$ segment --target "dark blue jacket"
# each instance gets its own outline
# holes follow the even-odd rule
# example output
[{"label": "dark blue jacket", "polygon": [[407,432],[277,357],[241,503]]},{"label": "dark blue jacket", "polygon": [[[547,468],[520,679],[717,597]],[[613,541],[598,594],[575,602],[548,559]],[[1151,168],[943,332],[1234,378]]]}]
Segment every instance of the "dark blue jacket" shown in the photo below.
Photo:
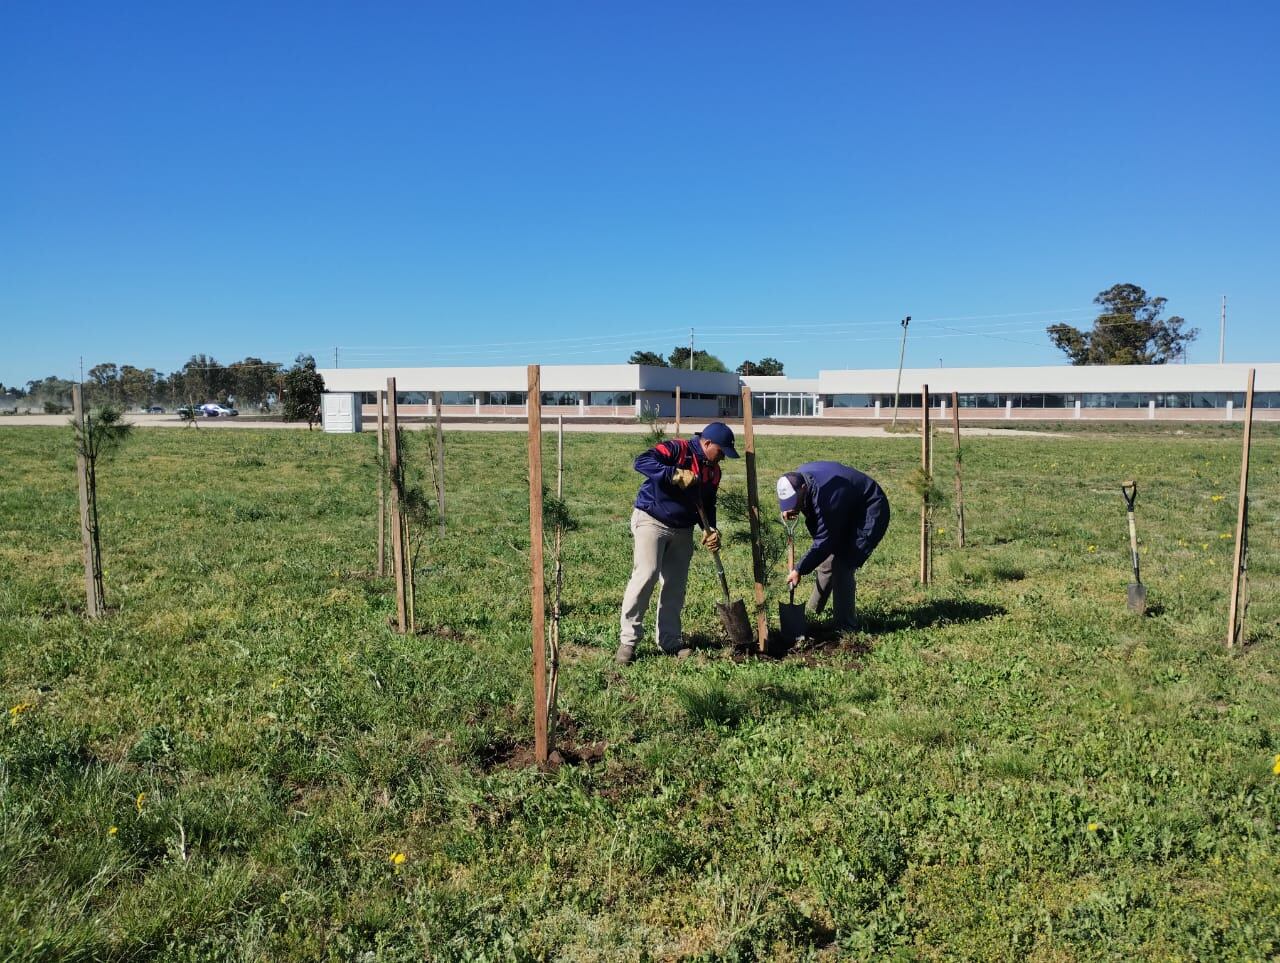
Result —
[{"label": "dark blue jacket", "polygon": [[832,555],[856,568],[862,565],[881,540],[889,522],[889,503],[882,489],[873,479],[855,469],[834,461],[820,461],[802,464],[795,470],[806,478],[806,486],[800,507],[808,529],[814,540],[810,549],[796,566],[801,576],[810,573]]},{"label": "dark blue jacket", "polygon": [[[720,468],[706,460],[699,439],[688,440],[672,439],[660,443],[635,458],[634,469],[646,477],[637,494],[635,506],[669,527],[690,528],[699,522],[697,501],[700,496],[710,525],[716,525],[716,496],[721,475]],[[671,480],[677,469],[691,469],[697,471],[701,483],[689,489],[679,489]]]}]

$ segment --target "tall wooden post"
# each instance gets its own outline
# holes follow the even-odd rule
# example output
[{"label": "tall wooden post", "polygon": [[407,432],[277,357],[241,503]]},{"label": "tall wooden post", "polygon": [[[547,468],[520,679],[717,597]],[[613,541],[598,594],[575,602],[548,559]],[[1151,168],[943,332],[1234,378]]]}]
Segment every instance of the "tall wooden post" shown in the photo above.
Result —
[{"label": "tall wooden post", "polygon": [[1244,643],[1244,614],[1241,602],[1241,585],[1246,561],[1248,530],[1248,489],[1254,392],[1255,369],[1249,369],[1245,403],[1241,470],[1238,503],[1229,615],[1228,649]]},{"label": "tall wooden post", "polygon": [[407,612],[406,548],[404,536],[405,530],[403,510],[398,482],[401,472],[398,443],[398,409],[395,377],[387,379],[388,413],[388,462],[391,516],[392,559],[396,583],[397,609],[397,630],[402,634],[409,631]]},{"label": "tall wooden post", "polygon": [[925,487],[922,497],[920,533],[920,581],[925,587],[931,583],[931,553],[929,520],[929,494],[932,484],[930,473],[931,447],[930,409],[928,401],[928,384],[922,386],[922,406],[921,425],[922,437],[921,460],[921,471]]},{"label": "tall wooden post", "polygon": [[543,517],[540,365],[528,365],[528,438],[531,588],[532,615],[533,699],[535,758],[539,764],[545,764],[549,758],[545,632],[545,603]]},{"label": "tall wooden post", "polygon": [[88,461],[84,448],[89,442],[90,425],[86,423],[81,385],[75,384],[72,389],[73,417],[77,428],[76,464],[86,597],[86,615],[90,618],[98,618],[102,615],[103,602],[98,575],[98,565],[95,551],[96,543],[90,501],[90,491]]},{"label": "tall wooden post", "polygon": [[957,522],[957,545],[960,549],[965,547],[965,518],[962,481],[962,456],[960,427],[958,409],[958,392],[953,391],[951,399],[955,449],[955,483]]},{"label": "tall wooden post", "polygon": [[680,438],[681,430],[681,388],[678,384],[675,389],[675,436]]},{"label": "tall wooden post", "polygon": [[744,426],[744,455],[747,483],[747,493],[751,539],[758,648],[761,653],[767,652],[768,628],[764,590],[765,568],[761,540],[761,524],[759,504],[752,413],[752,397],[750,388],[744,385],[741,390]]},{"label": "tall wooden post", "polygon": [[438,521],[441,534],[445,532],[445,468],[444,437],[442,421],[442,393],[436,390],[433,394],[433,405],[435,409],[435,443],[437,466],[437,487]]},{"label": "tall wooden post", "polygon": [[386,565],[386,478],[384,465],[385,429],[384,422],[385,392],[379,389],[376,393],[377,407],[376,423],[377,437],[377,447],[379,467],[377,495],[378,499],[377,520],[378,527],[377,542],[377,561],[376,572],[378,577],[384,577]]}]

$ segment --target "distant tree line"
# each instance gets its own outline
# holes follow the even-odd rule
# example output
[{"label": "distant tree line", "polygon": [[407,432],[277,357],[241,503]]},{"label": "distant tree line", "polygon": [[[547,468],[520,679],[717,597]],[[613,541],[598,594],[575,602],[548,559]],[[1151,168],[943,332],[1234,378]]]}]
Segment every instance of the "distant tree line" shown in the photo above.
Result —
[{"label": "distant tree line", "polygon": [[[157,405],[168,407],[213,402],[247,408],[289,402],[288,391],[308,396],[299,404],[308,408],[311,396],[323,391],[323,382],[310,355],[298,355],[292,367],[251,356],[224,366],[211,355],[193,354],[181,369],[165,374],[154,369],[106,362],[92,366],[85,374],[84,391],[86,405],[108,405],[129,408]],[[25,407],[59,410],[69,405],[74,381],[54,376],[27,382],[22,388],[0,384],[0,397],[25,401]]]},{"label": "distant tree line", "polygon": [[[690,350],[688,346],[676,345],[667,357],[658,352],[639,350],[632,353],[628,364],[690,369]],[[776,358],[767,357],[756,361],[746,360],[734,370],[741,375],[784,375],[784,364]],[[705,351],[694,350],[692,370],[727,373],[728,369],[721,359]]]}]

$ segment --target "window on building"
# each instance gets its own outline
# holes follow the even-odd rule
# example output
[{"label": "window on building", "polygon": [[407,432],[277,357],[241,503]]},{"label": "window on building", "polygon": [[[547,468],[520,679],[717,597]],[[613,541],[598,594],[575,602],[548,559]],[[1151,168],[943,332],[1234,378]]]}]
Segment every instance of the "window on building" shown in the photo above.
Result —
[{"label": "window on building", "polygon": [[482,398],[482,403],[500,406],[523,406],[526,402],[528,392],[516,391],[496,391],[486,393]]},{"label": "window on building", "polygon": [[[633,406],[635,402],[635,393],[622,391],[591,391],[588,396],[588,404],[594,406]],[[693,397],[692,395],[682,397]]]},{"label": "window on building", "polygon": [[578,406],[580,393],[575,391],[571,392],[562,391],[558,392],[542,392],[542,404],[546,406]]}]

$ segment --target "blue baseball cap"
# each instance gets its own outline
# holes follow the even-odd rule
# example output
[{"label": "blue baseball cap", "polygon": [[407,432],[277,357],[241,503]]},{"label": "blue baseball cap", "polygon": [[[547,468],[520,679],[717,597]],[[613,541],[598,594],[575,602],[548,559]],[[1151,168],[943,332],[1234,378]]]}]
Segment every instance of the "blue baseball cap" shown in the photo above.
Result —
[{"label": "blue baseball cap", "polygon": [[804,476],[796,472],[789,472],[780,477],[777,482],[777,495],[781,512],[789,512],[799,507],[800,502],[805,484]]},{"label": "blue baseball cap", "polygon": [[719,422],[714,422],[707,425],[698,435],[701,439],[712,442],[724,450],[726,457],[731,458],[740,458],[734,446],[735,437],[732,431],[726,424]]}]

